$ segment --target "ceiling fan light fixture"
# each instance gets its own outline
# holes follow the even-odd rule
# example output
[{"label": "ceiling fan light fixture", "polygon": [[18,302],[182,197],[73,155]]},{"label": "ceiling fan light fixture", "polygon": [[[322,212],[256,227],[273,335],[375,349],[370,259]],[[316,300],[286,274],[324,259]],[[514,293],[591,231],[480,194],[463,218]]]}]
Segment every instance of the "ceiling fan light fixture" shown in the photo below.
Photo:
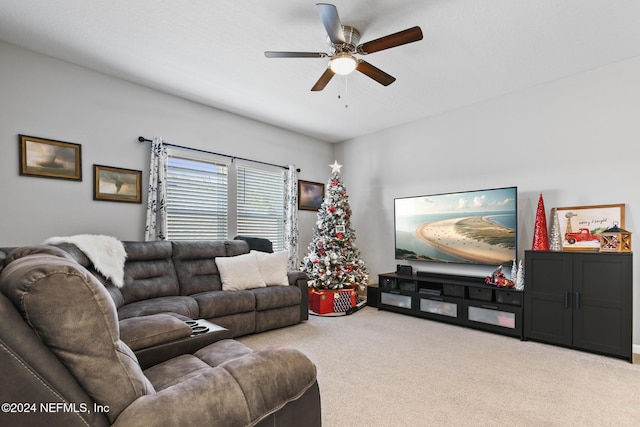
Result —
[{"label": "ceiling fan light fixture", "polygon": [[345,75],[349,74],[354,71],[357,65],[357,61],[353,56],[346,54],[342,54],[332,59],[329,66],[331,70],[336,74],[341,75]]}]

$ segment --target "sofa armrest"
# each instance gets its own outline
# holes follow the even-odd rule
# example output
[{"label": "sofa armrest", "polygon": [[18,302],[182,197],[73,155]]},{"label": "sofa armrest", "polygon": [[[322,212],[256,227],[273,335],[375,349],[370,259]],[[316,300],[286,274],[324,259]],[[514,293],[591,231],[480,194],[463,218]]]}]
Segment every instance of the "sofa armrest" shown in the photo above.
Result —
[{"label": "sofa armrest", "polygon": [[298,271],[289,271],[288,270],[287,275],[289,282],[290,285],[295,285],[301,287],[301,290],[303,290],[302,287],[307,287],[308,276],[304,272]]},{"label": "sofa armrest", "polygon": [[192,330],[185,322],[169,314],[156,314],[152,315],[129,318],[119,321],[120,333],[121,339],[134,351],[174,341],[178,339],[188,337],[192,334]]},{"label": "sofa armrest", "polygon": [[302,297],[300,305],[300,321],[308,320],[309,305],[308,298],[309,291],[308,288],[308,277],[305,272],[297,271],[289,271],[287,274],[289,281],[290,286],[298,286],[300,289]]}]

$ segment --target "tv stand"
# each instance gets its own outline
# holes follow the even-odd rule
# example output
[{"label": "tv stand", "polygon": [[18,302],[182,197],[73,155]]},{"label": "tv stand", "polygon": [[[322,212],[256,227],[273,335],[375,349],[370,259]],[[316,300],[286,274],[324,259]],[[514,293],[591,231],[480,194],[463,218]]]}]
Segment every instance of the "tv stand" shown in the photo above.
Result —
[{"label": "tv stand", "polygon": [[484,278],[421,272],[419,275],[400,275],[396,273],[379,274],[379,284],[378,309],[396,312],[503,334],[524,339],[522,323],[523,315],[523,292],[510,288],[502,288],[485,284]]}]

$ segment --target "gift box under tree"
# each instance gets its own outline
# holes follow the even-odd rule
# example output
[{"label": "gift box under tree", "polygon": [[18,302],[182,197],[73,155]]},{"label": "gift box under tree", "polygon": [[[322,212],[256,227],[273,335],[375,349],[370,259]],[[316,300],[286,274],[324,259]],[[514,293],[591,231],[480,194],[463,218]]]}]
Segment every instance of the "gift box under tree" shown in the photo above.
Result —
[{"label": "gift box under tree", "polygon": [[311,289],[309,293],[309,302],[311,311],[317,314],[342,313],[347,311],[356,305],[356,293],[355,289],[327,290]]}]

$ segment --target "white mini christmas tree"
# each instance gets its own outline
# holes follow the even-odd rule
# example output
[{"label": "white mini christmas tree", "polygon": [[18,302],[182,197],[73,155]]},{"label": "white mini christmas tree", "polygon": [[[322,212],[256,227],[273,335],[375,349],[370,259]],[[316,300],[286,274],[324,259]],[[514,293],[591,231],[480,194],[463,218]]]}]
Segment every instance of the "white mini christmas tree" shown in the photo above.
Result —
[{"label": "white mini christmas tree", "polygon": [[510,280],[515,283],[516,282],[517,274],[517,270],[516,259],[514,259],[512,263],[512,266],[510,276]]},{"label": "white mini christmas tree", "polygon": [[332,176],[327,182],[324,200],[318,212],[316,226],[313,239],[308,248],[308,254],[304,257],[301,269],[309,276],[309,286],[319,289],[340,289],[358,287],[362,288],[367,285],[368,277],[367,270],[364,262],[360,259],[360,255],[355,243],[355,232],[352,228],[350,220],[351,212],[346,189],[340,178],[340,170],[342,166],[335,161],[332,166]]},{"label": "white mini christmas tree", "polygon": [[551,214],[551,223],[549,239],[550,247],[549,249],[552,251],[563,251],[562,242],[563,239],[561,234],[558,216],[556,208],[553,208]]},{"label": "white mini christmas tree", "polygon": [[522,260],[520,260],[518,269],[516,277],[515,285],[514,287],[518,290],[523,290],[524,288],[524,268],[522,262]]}]

